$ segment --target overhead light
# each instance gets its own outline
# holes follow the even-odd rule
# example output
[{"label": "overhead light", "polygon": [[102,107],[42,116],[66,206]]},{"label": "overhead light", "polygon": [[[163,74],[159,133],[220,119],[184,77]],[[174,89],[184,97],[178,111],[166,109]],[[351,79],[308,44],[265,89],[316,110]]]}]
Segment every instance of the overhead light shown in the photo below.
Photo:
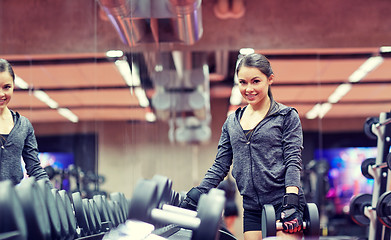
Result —
[{"label": "overhead light", "polygon": [[145,116],[146,121],[149,122],[155,122],[156,120],[156,115],[152,112],[147,112]]},{"label": "overhead light", "polygon": [[371,57],[368,59],[354,72],[352,74],[348,79],[349,79],[349,82],[358,82],[362,80],[368,73],[372,71],[376,68],[384,61],[383,57],[379,56],[373,56],[375,57]]},{"label": "overhead light", "polygon": [[28,83],[27,83],[21,78],[17,75],[15,75],[15,84],[18,88],[23,89],[28,89],[29,87]]},{"label": "overhead light", "polygon": [[387,53],[391,52],[391,46],[383,46],[381,47],[380,48],[380,52],[383,53]]},{"label": "overhead light", "polygon": [[332,107],[332,104],[328,102],[324,103],[319,103],[314,106],[310,111],[306,113],[306,118],[309,119],[314,119],[318,117],[321,118],[323,118],[326,114]]},{"label": "overhead light", "polygon": [[350,83],[346,83],[339,85],[333,93],[329,96],[328,101],[328,102],[332,103],[336,103],[351,90],[352,86],[352,84]]},{"label": "overhead light", "polygon": [[41,101],[49,106],[50,108],[54,109],[58,108],[59,104],[48,96],[44,91],[40,90],[34,90],[33,93],[34,96]]},{"label": "overhead light", "polygon": [[313,108],[309,111],[306,114],[306,118],[309,119],[313,119],[317,118],[318,115],[320,111],[321,105],[320,103],[316,104],[315,104]]},{"label": "overhead light", "polygon": [[325,103],[321,104],[320,110],[318,114],[319,118],[321,118],[321,120],[332,107],[332,104],[328,102]]},{"label": "overhead light", "polygon": [[142,107],[148,107],[149,105],[149,101],[144,90],[140,87],[135,87],[134,90],[134,92],[139,102],[139,105]]},{"label": "overhead light", "polygon": [[161,64],[157,64],[155,67],[155,71],[158,72],[162,72],[163,70],[163,66]]},{"label": "overhead light", "polygon": [[242,55],[246,55],[254,53],[256,51],[252,48],[241,48],[239,51],[240,54]]},{"label": "overhead light", "polygon": [[124,51],[118,50],[110,50],[106,52],[106,55],[107,57],[116,58],[122,57],[124,55],[123,52]]},{"label": "overhead light", "polygon": [[125,60],[116,60],[115,63],[116,66],[124,80],[128,86],[132,86],[132,75],[131,70],[127,61]]},{"label": "overhead light", "polygon": [[72,112],[67,108],[59,108],[57,109],[59,113],[59,114],[63,116],[69,120],[74,123],[78,122],[78,117]]},{"label": "overhead light", "polygon": [[140,76],[139,72],[139,68],[138,65],[136,65],[133,61],[132,63],[131,80],[132,83],[131,86],[140,86],[141,84]]}]

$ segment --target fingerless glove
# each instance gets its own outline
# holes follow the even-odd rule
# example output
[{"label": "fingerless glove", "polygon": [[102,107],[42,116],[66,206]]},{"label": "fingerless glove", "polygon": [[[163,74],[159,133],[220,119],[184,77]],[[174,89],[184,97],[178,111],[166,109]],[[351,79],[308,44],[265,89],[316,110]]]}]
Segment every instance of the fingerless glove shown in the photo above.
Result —
[{"label": "fingerless glove", "polygon": [[299,198],[298,194],[292,193],[288,193],[284,195],[282,203],[281,222],[283,223],[283,227],[285,232],[294,233],[301,231],[303,223],[303,212],[300,206],[299,202]]}]

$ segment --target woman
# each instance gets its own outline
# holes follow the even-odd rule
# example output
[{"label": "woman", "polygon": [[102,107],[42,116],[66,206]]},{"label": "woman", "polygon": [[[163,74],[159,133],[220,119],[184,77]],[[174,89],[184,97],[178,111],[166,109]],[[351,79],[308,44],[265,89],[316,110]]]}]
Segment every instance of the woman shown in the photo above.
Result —
[{"label": "woman", "polygon": [[21,165],[21,156],[25,164],[25,168],[29,176],[35,176],[36,180],[44,178],[49,180],[47,175],[43,168],[40,165],[40,161],[38,158],[38,151],[37,144],[33,128],[29,120],[18,113],[13,111],[8,108],[8,105],[13,95],[15,83],[15,76],[11,65],[5,59],[0,59],[0,181],[10,179],[14,184],[18,184],[23,179],[23,173]]},{"label": "woman", "polygon": [[263,204],[273,204],[277,219],[283,223],[284,231],[278,231],[277,237],[301,239],[303,209],[306,203],[300,181],[300,174],[302,165],[301,152],[303,147],[301,122],[295,109],[276,102],[273,98],[270,88],[274,80],[274,76],[270,63],[266,57],[260,54],[253,53],[243,57],[239,62],[235,73],[238,79],[240,92],[247,103],[245,107],[237,109],[234,113],[228,116],[223,126],[215,162],[207,172],[200,185],[190,190],[181,205],[186,208],[194,208],[201,194],[207,192],[218,185],[228,173],[231,165],[233,163],[232,173],[240,193],[243,198],[243,227],[245,240],[261,239],[261,213]]}]

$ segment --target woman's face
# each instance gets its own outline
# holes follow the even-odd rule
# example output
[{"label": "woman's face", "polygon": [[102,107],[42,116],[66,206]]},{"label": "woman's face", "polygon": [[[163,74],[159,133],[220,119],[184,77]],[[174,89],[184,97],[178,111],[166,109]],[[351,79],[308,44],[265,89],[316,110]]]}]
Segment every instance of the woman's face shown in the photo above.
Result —
[{"label": "woman's face", "polygon": [[266,98],[268,98],[268,91],[269,87],[273,82],[274,75],[272,74],[269,78],[264,74],[257,68],[253,67],[242,66],[238,73],[239,89],[241,94],[248,104],[253,105],[257,105],[263,103]]},{"label": "woman's face", "polygon": [[4,110],[7,106],[12,97],[14,89],[14,85],[13,80],[9,72],[7,71],[5,72],[0,72],[0,110]]}]

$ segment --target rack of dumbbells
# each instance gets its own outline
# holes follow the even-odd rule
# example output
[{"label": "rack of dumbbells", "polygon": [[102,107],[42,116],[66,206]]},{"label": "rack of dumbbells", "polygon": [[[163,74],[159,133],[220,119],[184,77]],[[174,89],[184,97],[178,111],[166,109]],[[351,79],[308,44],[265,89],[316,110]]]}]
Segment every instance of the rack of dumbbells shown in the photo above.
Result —
[{"label": "rack of dumbbells", "polygon": [[103,195],[95,195],[92,199],[84,198],[79,192],[69,193],[64,190],[60,190],[53,188],[47,180],[41,179],[36,181],[34,177],[23,179],[21,183],[15,186],[8,180],[0,181],[0,239],[25,240],[34,240],[38,239],[42,240],[57,239],[65,240],[70,239],[102,239],[105,234],[125,222],[127,218],[128,208],[127,200],[124,194],[119,192],[112,193],[107,197]]},{"label": "rack of dumbbells", "polygon": [[377,117],[371,117],[367,119],[364,125],[364,133],[370,138],[377,139],[377,154],[376,158],[369,158],[363,161],[361,166],[362,174],[367,178],[374,179],[373,194],[360,194],[353,197],[350,202],[350,216],[354,222],[361,226],[368,226],[368,240],[390,239],[391,219],[391,191],[390,193],[391,179],[390,171],[391,167],[391,155],[390,151],[391,137],[391,112],[383,112]]},{"label": "rack of dumbbells", "polygon": [[128,219],[125,224],[108,233],[104,236],[104,240],[113,239],[119,239],[119,237],[126,237],[126,239],[162,239],[213,240],[217,239],[224,240],[235,240],[236,238],[226,230],[222,224],[222,219],[225,202],[225,195],[224,191],[217,189],[212,189],[206,194],[202,194],[198,203],[196,211],[180,208],[179,205],[183,199],[182,195],[172,189],[172,181],[166,177],[160,175],[156,175],[151,179],[140,179],[134,189],[129,206]]}]

